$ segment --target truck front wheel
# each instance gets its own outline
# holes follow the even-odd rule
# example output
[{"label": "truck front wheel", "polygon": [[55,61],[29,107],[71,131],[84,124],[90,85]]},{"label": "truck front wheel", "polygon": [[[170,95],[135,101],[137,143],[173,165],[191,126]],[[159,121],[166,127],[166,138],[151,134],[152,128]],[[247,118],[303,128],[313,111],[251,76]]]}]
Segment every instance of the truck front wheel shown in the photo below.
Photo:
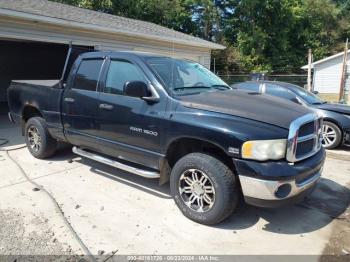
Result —
[{"label": "truck front wheel", "polygon": [[227,218],[235,209],[237,205],[239,196],[237,180],[232,171],[221,161],[209,155],[201,153],[192,153],[183,157],[176,163],[171,172],[170,181],[171,193],[177,205],[184,215],[195,222],[208,225],[216,224]]},{"label": "truck front wheel", "polygon": [[25,138],[28,149],[35,158],[42,159],[52,156],[56,152],[57,146],[57,141],[52,138],[48,132],[46,123],[44,119],[40,117],[33,117],[28,120],[25,127]]}]

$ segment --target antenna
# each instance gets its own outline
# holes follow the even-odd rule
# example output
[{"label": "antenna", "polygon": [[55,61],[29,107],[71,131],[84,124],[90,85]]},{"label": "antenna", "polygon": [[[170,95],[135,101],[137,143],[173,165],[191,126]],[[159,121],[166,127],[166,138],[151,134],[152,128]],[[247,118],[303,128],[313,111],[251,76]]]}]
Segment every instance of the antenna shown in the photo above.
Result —
[{"label": "antenna", "polygon": [[172,29],[173,31],[172,48],[172,57],[171,62],[172,60],[171,69],[171,93],[173,96],[174,85],[173,87],[174,83],[174,75],[175,61],[173,59],[175,56],[175,46],[174,41],[175,37],[176,37],[174,28]]}]

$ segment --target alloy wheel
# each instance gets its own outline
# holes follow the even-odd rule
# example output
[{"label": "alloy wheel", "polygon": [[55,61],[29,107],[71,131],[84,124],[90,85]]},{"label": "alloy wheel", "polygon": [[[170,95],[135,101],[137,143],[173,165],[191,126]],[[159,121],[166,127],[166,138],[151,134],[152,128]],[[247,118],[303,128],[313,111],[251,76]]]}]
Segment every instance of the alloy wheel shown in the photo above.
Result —
[{"label": "alloy wheel", "polygon": [[189,169],[182,173],[180,177],[179,184],[179,189],[180,195],[185,204],[191,209],[197,212],[204,212],[209,211],[212,207],[215,201],[215,190],[212,182],[208,175],[206,175],[203,171],[196,169]]},{"label": "alloy wheel", "polygon": [[332,146],[335,142],[337,138],[336,136],[336,132],[333,127],[330,126],[326,124],[323,124],[322,129],[322,136],[323,134],[322,144],[324,147],[328,147]]},{"label": "alloy wheel", "polygon": [[35,126],[30,126],[28,129],[28,138],[29,144],[32,149],[33,150],[37,152],[40,150],[41,146],[41,138],[40,134],[38,130]]}]

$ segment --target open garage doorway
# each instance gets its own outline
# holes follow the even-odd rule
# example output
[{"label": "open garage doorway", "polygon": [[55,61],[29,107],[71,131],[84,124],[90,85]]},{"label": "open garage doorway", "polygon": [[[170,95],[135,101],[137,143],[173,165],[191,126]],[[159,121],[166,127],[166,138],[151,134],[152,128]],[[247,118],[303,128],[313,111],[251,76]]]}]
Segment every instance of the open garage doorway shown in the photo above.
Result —
[{"label": "open garage doorway", "polygon": [[[0,114],[6,112],[7,102],[7,89],[10,84],[11,80],[37,80],[60,79],[62,74],[66,58],[69,48],[69,44],[62,44],[39,42],[18,40],[0,39]],[[93,47],[83,47],[85,48],[93,50]]]}]

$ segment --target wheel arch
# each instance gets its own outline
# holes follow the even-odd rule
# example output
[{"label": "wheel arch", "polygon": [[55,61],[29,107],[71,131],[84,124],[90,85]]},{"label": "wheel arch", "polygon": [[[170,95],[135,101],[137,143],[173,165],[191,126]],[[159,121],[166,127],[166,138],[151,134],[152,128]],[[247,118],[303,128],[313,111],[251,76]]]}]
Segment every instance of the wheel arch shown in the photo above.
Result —
[{"label": "wheel arch", "polygon": [[31,105],[27,105],[23,107],[22,114],[22,118],[21,125],[22,135],[24,135],[26,121],[27,122],[30,118],[35,117],[43,117],[43,115],[37,107]]},{"label": "wheel arch", "polygon": [[180,137],[175,139],[168,144],[165,155],[170,167],[171,167],[182,157],[187,154],[197,152],[206,153],[215,157],[222,161],[231,168],[233,168],[233,163],[232,159],[221,146],[214,142],[198,138],[190,137]]}]

